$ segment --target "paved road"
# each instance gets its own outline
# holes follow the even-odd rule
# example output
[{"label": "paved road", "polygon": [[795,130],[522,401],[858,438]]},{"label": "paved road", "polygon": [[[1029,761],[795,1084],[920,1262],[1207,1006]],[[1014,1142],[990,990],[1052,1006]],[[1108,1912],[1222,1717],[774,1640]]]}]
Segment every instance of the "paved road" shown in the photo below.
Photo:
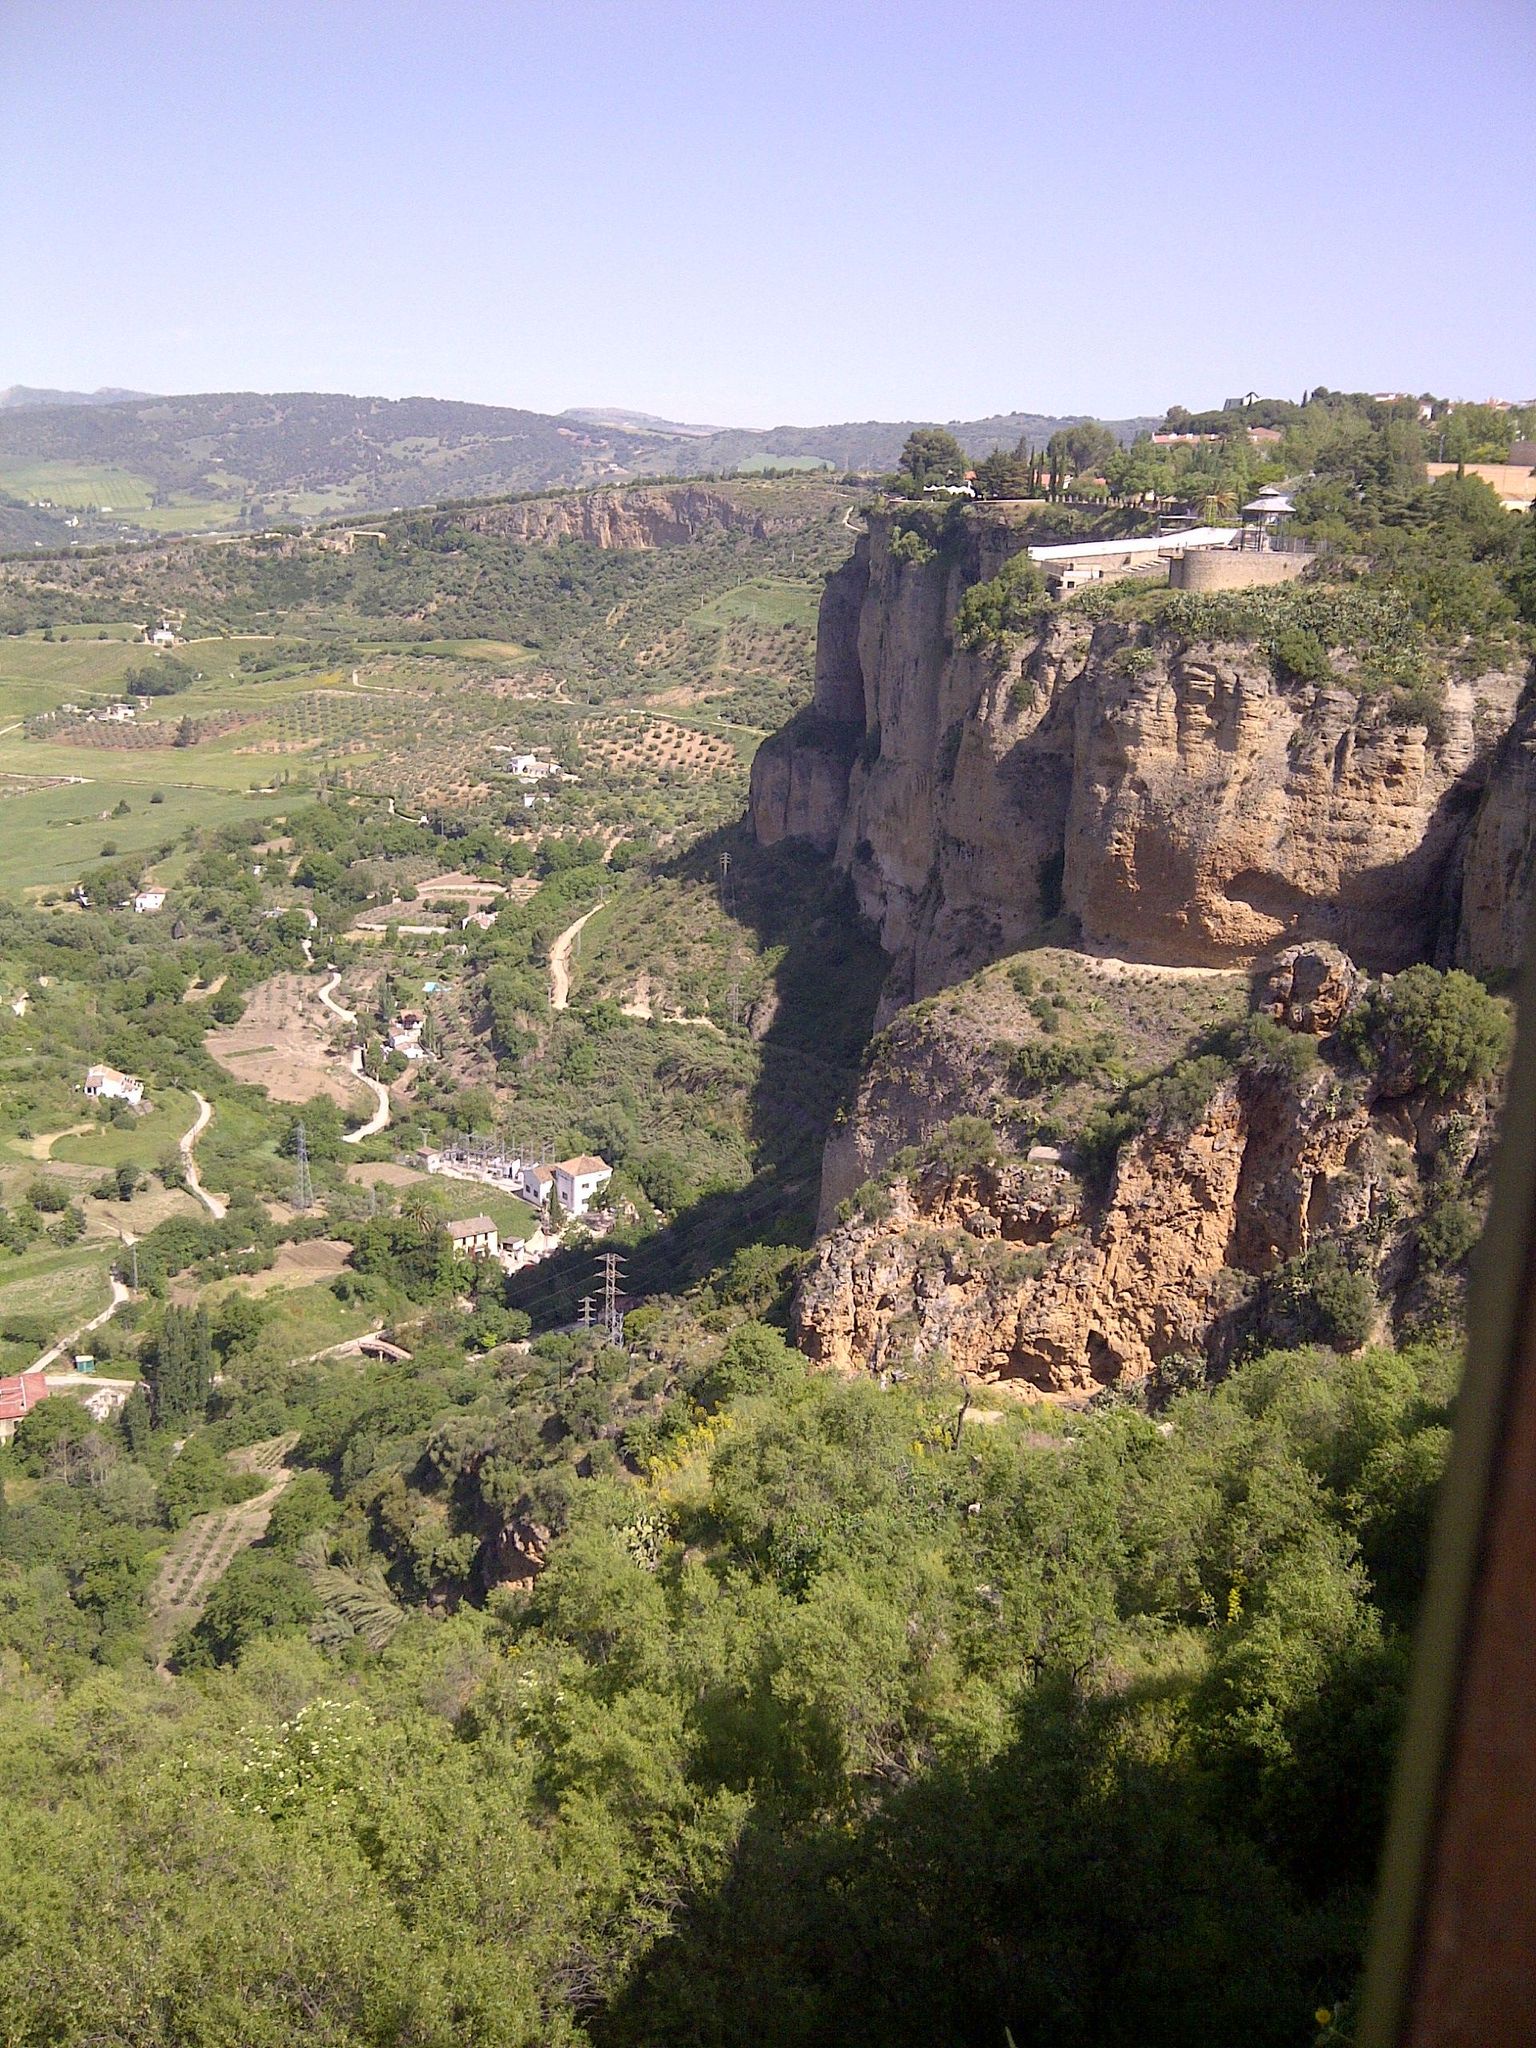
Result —
[{"label": "paved road", "polygon": [[582,928],[604,905],[600,902],[563,931],[553,943],[550,953],[551,1008],[562,1012],[568,1005],[571,981],[570,962],[573,950]]},{"label": "paved road", "polygon": [[223,1197],[210,1193],[201,1182],[194,1157],[194,1149],[197,1141],[212,1119],[213,1107],[198,1091],[192,1090],[200,1109],[194,1124],[179,1140],[179,1147],[184,1163],[189,1189],[208,1210],[215,1220],[224,1220],[229,1205]]}]

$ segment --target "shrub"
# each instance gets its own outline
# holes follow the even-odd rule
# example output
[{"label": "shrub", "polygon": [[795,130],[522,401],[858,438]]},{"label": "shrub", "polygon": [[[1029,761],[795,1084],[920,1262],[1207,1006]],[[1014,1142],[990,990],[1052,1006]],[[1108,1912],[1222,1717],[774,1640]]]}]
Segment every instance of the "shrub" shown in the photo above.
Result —
[{"label": "shrub", "polygon": [[1099,1034],[1089,1040],[1065,1044],[1058,1043],[1025,1045],[1016,1049],[1009,1062],[1009,1081],[1019,1091],[1088,1079],[1102,1071],[1113,1059],[1114,1043],[1108,1034]]},{"label": "shrub", "polygon": [[1256,1013],[1243,1021],[1228,1035],[1227,1046],[1234,1060],[1247,1073],[1272,1075],[1298,1085],[1317,1067],[1316,1041],[1305,1035],[1291,1031],[1271,1017]]},{"label": "shrub", "polygon": [[1513,1025],[1506,1005],[1492,995],[1472,976],[1458,969],[1443,972],[1422,964],[1411,967],[1376,989],[1345,1026],[1345,1038],[1365,1066],[1382,1069],[1395,1083],[1445,1096],[1487,1080],[1503,1066],[1509,1051]]},{"label": "shrub", "polygon": [[904,564],[924,565],[936,559],[937,550],[917,529],[910,528],[897,532],[890,542],[890,552],[893,558]]},{"label": "shrub", "polygon": [[953,621],[955,643],[969,651],[1005,658],[1014,638],[1037,622],[1046,608],[1044,575],[1025,549],[1020,551],[990,580],[972,585],[962,596]]},{"label": "shrub", "polygon": [[1455,1265],[1466,1257],[1478,1240],[1481,1227],[1476,1212],[1469,1203],[1457,1198],[1451,1198],[1439,1203],[1425,1214],[1418,1227],[1417,1242],[1421,1268],[1437,1268]]},{"label": "shrub", "polygon": [[962,1116],[953,1119],[932,1137],[924,1149],[925,1162],[953,1176],[987,1167],[997,1161],[999,1150],[997,1135],[990,1123],[977,1116]]},{"label": "shrub", "polygon": [[1284,626],[1276,635],[1272,649],[1272,660],[1283,678],[1301,682],[1323,683],[1333,680],[1334,673],[1327,651],[1315,630],[1305,625]]},{"label": "shrub", "polygon": [[1376,1292],[1368,1276],[1352,1271],[1339,1247],[1331,1242],[1318,1245],[1280,1269],[1271,1279],[1262,1299],[1260,1313],[1264,1337],[1269,1343],[1290,1347],[1321,1343],[1341,1352],[1356,1350],[1368,1340],[1376,1318]]}]

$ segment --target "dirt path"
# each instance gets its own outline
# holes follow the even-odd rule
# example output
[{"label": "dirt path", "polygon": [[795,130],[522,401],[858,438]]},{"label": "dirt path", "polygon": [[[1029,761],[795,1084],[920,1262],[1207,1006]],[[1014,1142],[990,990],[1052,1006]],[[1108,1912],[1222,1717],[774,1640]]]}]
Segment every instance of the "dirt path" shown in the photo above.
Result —
[{"label": "dirt path", "polygon": [[[375,1099],[376,1106],[371,1117],[356,1130],[344,1135],[343,1143],[356,1144],[388,1127],[391,1120],[391,1102],[388,1087],[368,1076],[364,1070],[364,1056],[362,1048],[354,1048],[349,1059],[351,1071]],[[333,971],[331,979],[318,990],[319,1001],[332,1013],[348,1025],[357,1026],[357,1015],[333,999],[341,978],[340,973]]]},{"label": "dirt path", "polygon": [[356,1013],[350,1011],[334,1000],[334,991],[339,985],[341,978],[339,971],[333,971],[331,979],[317,991],[319,1000],[323,1006],[344,1022],[355,1026],[357,1022]]},{"label": "dirt path", "polygon": [[600,902],[563,931],[552,944],[549,960],[552,1010],[561,1011],[567,1008],[571,984],[570,965],[573,951],[583,927],[605,905]]},{"label": "dirt path", "polygon": [[29,1370],[44,1370],[68,1351],[72,1351],[80,1339],[108,1322],[130,1297],[130,1289],[113,1275],[110,1282],[113,1297],[108,1307],[61,1339],[35,1360]]},{"label": "dirt path", "polygon": [[375,1097],[377,1106],[370,1119],[353,1132],[344,1134],[342,1142],[356,1144],[388,1127],[391,1120],[391,1101],[388,1087],[367,1075],[364,1070],[364,1055],[361,1048],[356,1048],[350,1056],[350,1068],[365,1088],[369,1089]]},{"label": "dirt path", "polygon": [[172,1543],[150,1597],[152,1639],[159,1668],[165,1670],[164,1658],[176,1633],[196,1620],[214,1586],[236,1556],[264,1536],[273,1507],[293,1475],[285,1462],[298,1440],[297,1431],[231,1453],[229,1462],[238,1470],[254,1472],[272,1481],[261,1493],[239,1504],[194,1518]]},{"label": "dirt path", "polygon": [[193,1125],[179,1140],[179,1150],[183,1159],[189,1189],[206,1208],[215,1220],[223,1220],[227,1212],[228,1203],[223,1197],[210,1193],[202,1184],[195,1161],[194,1150],[197,1141],[213,1118],[213,1107],[198,1091],[192,1090],[199,1106],[198,1115]]}]

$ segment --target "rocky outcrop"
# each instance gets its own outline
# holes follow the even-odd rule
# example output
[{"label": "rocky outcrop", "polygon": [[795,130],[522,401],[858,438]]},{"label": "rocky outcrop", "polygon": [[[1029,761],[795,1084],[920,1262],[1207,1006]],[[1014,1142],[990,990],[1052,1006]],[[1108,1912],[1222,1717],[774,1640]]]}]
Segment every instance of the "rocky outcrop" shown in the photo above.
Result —
[{"label": "rocky outcrop", "polygon": [[1022,545],[1015,528],[978,510],[936,550],[896,545],[891,516],[875,514],[853,560],[827,587],[818,659],[817,718],[765,742],[753,780],[753,820],[765,842],[790,834],[832,845],[892,959],[884,1015],[1012,950],[1059,911],[1075,919],[1086,944],[1139,962],[1250,964],[1293,942],[1328,940],[1376,971],[1457,953],[1475,965],[1513,965],[1533,865],[1531,733],[1501,743],[1514,715],[1522,677],[1505,670],[1450,684],[1437,730],[1399,721],[1388,698],[1280,678],[1261,649],[1058,613],[1004,658],[958,646],[953,625],[962,595]]},{"label": "rocky outcrop", "polygon": [[1392,1265],[1435,1158],[1457,1118],[1462,1144],[1481,1145],[1487,1106],[1379,1099],[1322,1066],[1303,1079],[1272,1071],[1234,1074],[1217,1087],[1189,1127],[1148,1129],[1124,1145],[1107,1194],[1095,1202],[1065,1166],[1010,1164],[947,1177],[932,1167],[899,1180],[871,1213],[856,1214],[822,1239],[797,1299],[797,1340],[810,1357],[839,1371],[908,1371],[939,1357],[964,1377],[1009,1384],[1028,1397],[1069,1398],[1143,1376],[1172,1353],[1220,1355],[1236,1311],[1260,1277],[1319,1243],[1353,1240],[1382,1268]]},{"label": "rocky outcrop", "polygon": [[763,540],[804,525],[806,514],[747,502],[722,489],[699,485],[668,487],[621,487],[462,508],[439,516],[455,526],[528,545],[552,545],[568,539],[607,549],[640,550],[690,543],[712,531],[741,533]]}]

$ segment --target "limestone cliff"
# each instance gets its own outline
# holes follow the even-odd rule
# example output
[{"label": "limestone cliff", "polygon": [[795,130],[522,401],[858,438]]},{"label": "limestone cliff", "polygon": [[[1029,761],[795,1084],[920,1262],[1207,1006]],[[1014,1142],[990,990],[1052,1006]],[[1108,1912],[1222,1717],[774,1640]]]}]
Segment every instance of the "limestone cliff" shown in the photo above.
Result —
[{"label": "limestone cliff", "polygon": [[[1423,1094],[1398,1095],[1348,1064],[1259,1061],[1219,1076],[1190,1117],[1160,1116],[1126,1142],[1102,1191],[1053,1148],[1037,1148],[1028,1160],[963,1167],[922,1160],[856,1196],[820,1242],[797,1301],[798,1341],[811,1357],[836,1370],[909,1371],[938,1356],[967,1378],[1004,1382],[1035,1398],[1081,1397],[1107,1384],[1141,1378],[1173,1353],[1219,1360],[1241,1330],[1263,1277],[1321,1244],[1346,1247],[1357,1270],[1375,1274],[1385,1299],[1411,1291],[1413,1228],[1432,1182],[1481,1176],[1491,1122],[1485,1093],[1448,1103]],[[1261,990],[1265,1008],[1305,1033],[1338,1022],[1356,987],[1352,967],[1308,955],[1281,963],[1282,990]]]},{"label": "limestone cliff", "polygon": [[639,550],[690,543],[708,532],[739,532],[759,540],[795,530],[806,522],[805,511],[754,502],[727,489],[691,484],[660,487],[620,487],[460,508],[439,516],[457,526],[529,545],[551,545],[564,540],[581,541],[604,549]]},{"label": "limestone cliff", "polygon": [[[753,820],[761,840],[800,835],[835,853],[879,927],[892,964],[884,1015],[1012,950],[1058,912],[1075,919],[1084,946],[1140,961],[1239,966],[1299,939],[1332,939],[1376,971],[1428,957],[1510,965],[1532,869],[1532,737],[1506,742],[1523,679],[1508,669],[1449,683],[1438,731],[1402,721],[1387,697],[1282,678],[1261,649],[1058,611],[1002,659],[957,645],[953,625],[961,597],[1022,545],[1014,528],[979,511],[937,552],[897,546],[890,515],[874,515],[852,561],[829,582],[821,620],[815,710],[766,743],[753,767]],[[1460,920],[1462,860],[1470,855],[1468,913]]]}]

